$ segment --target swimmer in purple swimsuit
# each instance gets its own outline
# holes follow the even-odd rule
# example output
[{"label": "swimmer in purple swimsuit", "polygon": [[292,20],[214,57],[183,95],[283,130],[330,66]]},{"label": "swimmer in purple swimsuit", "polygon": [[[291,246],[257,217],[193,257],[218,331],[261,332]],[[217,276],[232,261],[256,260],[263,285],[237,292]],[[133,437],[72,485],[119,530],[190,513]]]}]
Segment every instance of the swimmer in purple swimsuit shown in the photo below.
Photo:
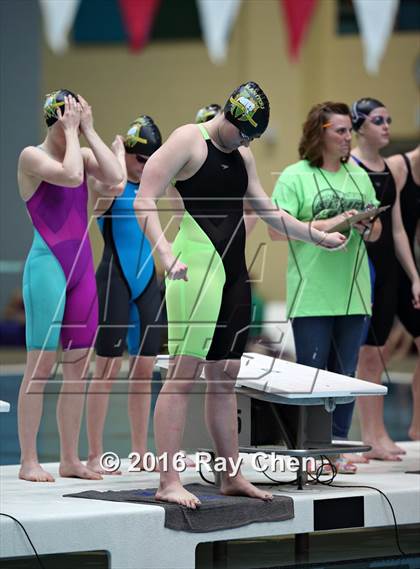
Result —
[{"label": "swimmer in purple swimsuit", "polygon": [[[21,153],[18,166],[19,189],[34,227],[34,240],[25,265],[23,287],[26,321],[27,363],[19,394],[18,421],[21,456],[20,478],[30,481],[54,481],[52,475],[44,470],[38,460],[36,440],[42,414],[44,388],[57,358],[56,350],[61,340],[63,381],[57,409],[57,416],[60,438],[60,476],[93,479],[102,478],[81,463],[78,454],[78,441],[84,401],[86,371],[97,328],[98,314],[96,286],[91,246],[89,240],[87,206],[88,198],[87,177],[91,176],[110,187],[106,196],[111,196],[124,177],[116,153],[125,151],[119,138],[114,143],[114,154],[103,142],[94,129],[91,107],[82,97],[63,89],[47,96],[44,107],[44,114],[48,129],[46,139],[37,147],[27,147]],[[84,135],[91,148],[80,148],[79,133]]]}]

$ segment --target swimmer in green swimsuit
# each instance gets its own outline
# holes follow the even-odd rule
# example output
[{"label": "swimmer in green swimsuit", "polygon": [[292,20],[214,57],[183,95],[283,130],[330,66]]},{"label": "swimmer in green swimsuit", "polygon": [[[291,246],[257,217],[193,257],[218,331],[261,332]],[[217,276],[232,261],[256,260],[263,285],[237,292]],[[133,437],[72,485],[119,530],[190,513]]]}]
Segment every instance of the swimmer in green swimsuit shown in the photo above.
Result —
[{"label": "swimmer in green swimsuit", "polygon": [[[275,207],[262,189],[249,145],[265,131],[269,118],[269,103],[265,94],[256,83],[249,82],[236,89],[228,99],[223,112],[203,125],[190,124],[178,128],[149,160],[143,172],[141,197],[137,196],[135,206],[139,213],[139,221],[161,260],[167,275],[167,295],[169,350],[172,357],[167,379],[159,397],[155,412],[155,440],[159,456],[167,454],[167,469],[161,467],[160,484],[156,497],[160,500],[178,503],[194,509],[200,504],[199,499],[184,489],[172,459],[180,447],[185,423],[189,393],[204,368],[207,381],[206,408],[206,423],[213,439],[218,456],[237,463],[238,457],[237,411],[234,388],[250,324],[250,290],[245,261],[245,229],[243,219],[243,199],[249,199],[255,212],[279,231],[290,236],[329,248],[341,245],[346,239],[338,233],[328,234],[312,229]],[[183,200],[185,209],[179,232],[171,249],[161,227],[155,202],[162,196],[173,178],[177,180],[176,187]],[[222,475],[221,494],[242,495],[268,500],[271,494],[254,486],[229,465]]]}]

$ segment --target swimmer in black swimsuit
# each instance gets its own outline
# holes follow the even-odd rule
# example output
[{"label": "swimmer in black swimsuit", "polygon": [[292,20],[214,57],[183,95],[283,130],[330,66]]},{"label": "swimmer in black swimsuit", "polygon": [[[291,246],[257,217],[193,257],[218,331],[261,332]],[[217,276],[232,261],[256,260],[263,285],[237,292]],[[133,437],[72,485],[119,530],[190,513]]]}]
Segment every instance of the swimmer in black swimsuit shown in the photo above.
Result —
[{"label": "swimmer in black swimsuit", "polygon": [[[172,458],[180,447],[186,416],[189,393],[204,367],[208,386],[206,398],[206,420],[218,456],[236,461],[238,456],[237,412],[234,388],[250,323],[250,289],[245,260],[245,231],[243,219],[243,198],[250,198],[257,214],[279,231],[291,237],[327,247],[337,247],[345,242],[345,237],[337,233],[326,234],[310,227],[275,207],[264,192],[259,181],[253,156],[248,147],[254,138],[259,138],[267,127],[269,118],[269,101],[257,83],[248,82],[235,90],[229,98],[222,113],[203,125],[190,124],[178,128],[149,160],[143,172],[143,193],[136,198],[135,206],[140,212],[139,221],[159,255],[167,275],[167,295],[169,351],[172,356],[168,377],[159,396],[155,412],[155,440],[159,456],[167,455],[168,469],[161,468],[160,485],[156,495],[158,499],[196,508],[200,500],[183,488]],[[163,233],[155,203],[174,178],[185,207],[180,230],[172,248]],[[236,474],[228,462],[227,469],[222,474],[221,493],[233,495],[243,495],[268,500],[272,496],[249,483],[238,470]]]},{"label": "swimmer in black swimsuit", "polygon": [[[380,150],[388,144],[391,118],[384,104],[375,99],[364,98],[355,102],[352,107],[352,117],[353,127],[357,134],[358,145],[352,152],[353,160],[368,172],[375,188],[376,194],[382,205],[391,205],[390,209],[381,215],[382,227],[381,237],[375,242],[367,244],[368,254],[374,270],[374,281],[372,319],[365,343],[360,350],[358,371],[359,377],[370,378],[376,383],[380,383],[383,370],[383,348],[391,329],[397,308],[397,259],[401,264],[411,282],[411,293],[414,306],[420,308],[420,281],[401,216],[400,199],[391,170],[380,154]],[[390,439],[383,418],[383,397],[376,396],[367,398],[360,398],[358,402],[360,411],[363,441],[373,447],[364,457],[393,461],[400,460],[399,455],[406,453]]]},{"label": "swimmer in black swimsuit", "polygon": [[[100,198],[102,186],[99,182],[92,183],[91,191],[95,196],[95,213],[104,241],[103,255],[97,270],[96,277],[99,308],[99,326],[96,338],[96,361],[94,378],[90,384],[86,405],[87,434],[89,446],[88,468],[101,474],[110,474],[100,463],[103,452],[103,433],[112,386],[121,368],[123,354],[127,346],[129,355],[128,394],[128,412],[131,434],[131,450],[143,457],[147,450],[147,436],[151,398],[151,383],[155,358],[161,346],[161,333],[163,326],[161,311],[162,298],[149,243],[138,225],[133,206],[134,198],[141,189],[141,177],[144,166],[150,156],[161,144],[161,134],[153,119],[146,115],[140,115],[130,126],[124,138],[117,136],[117,156],[125,176],[119,187],[120,195],[112,198]],[[142,459],[138,466],[142,468]]]},{"label": "swimmer in black swimsuit", "polygon": [[[387,161],[396,181],[397,191],[400,192],[401,212],[402,218],[409,242],[410,247],[414,258],[415,241],[420,242],[420,145],[408,154],[400,154],[390,157]],[[397,315],[400,321],[409,334],[413,337],[419,357],[414,372],[412,384],[413,404],[413,412],[410,427],[408,433],[411,440],[420,440],[420,312],[413,304],[411,296],[411,284],[405,272],[399,263],[398,268],[398,288]],[[388,345],[385,345],[385,355],[388,356]]]}]

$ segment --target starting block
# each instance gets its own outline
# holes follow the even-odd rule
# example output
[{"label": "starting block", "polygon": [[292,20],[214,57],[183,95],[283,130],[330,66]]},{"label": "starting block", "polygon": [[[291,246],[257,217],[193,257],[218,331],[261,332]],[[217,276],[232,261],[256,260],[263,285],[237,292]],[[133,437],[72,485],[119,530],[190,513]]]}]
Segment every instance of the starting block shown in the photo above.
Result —
[{"label": "starting block", "polygon": [[[352,402],[357,396],[385,396],[388,388],[374,383],[255,353],[245,353],[241,360],[241,365],[236,384],[238,408],[238,421],[239,451],[246,453],[263,452],[298,457],[296,458],[328,456],[346,452],[364,452],[370,450],[369,446],[332,440],[332,413],[337,405]],[[211,449],[213,445],[204,423],[204,408],[205,382],[199,378],[191,394],[183,444],[184,448],[194,451],[198,449]],[[158,356],[157,365],[166,370],[169,364],[169,356]],[[298,473],[298,482],[300,489],[304,480],[301,469]]]}]

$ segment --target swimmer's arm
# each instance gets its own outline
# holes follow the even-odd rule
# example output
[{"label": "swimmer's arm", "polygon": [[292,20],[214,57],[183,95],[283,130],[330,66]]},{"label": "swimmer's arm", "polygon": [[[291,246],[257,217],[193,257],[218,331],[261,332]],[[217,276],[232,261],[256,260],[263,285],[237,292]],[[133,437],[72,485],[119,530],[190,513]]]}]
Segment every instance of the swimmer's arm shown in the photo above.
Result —
[{"label": "swimmer's arm", "polygon": [[385,161],[390,169],[395,182],[396,188],[398,192],[401,192],[406,182],[408,173],[407,168],[403,157],[399,154],[388,157]]},{"label": "swimmer's arm", "polygon": [[406,182],[408,174],[406,163],[401,155],[393,155],[385,160],[389,168],[394,179],[397,193],[396,199],[392,211],[392,230],[396,253],[397,257],[411,281],[419,277],[413,260],[409,243],[403,224],[401,211],[400,196],[402,190]]},{"label": "swimmer's arm", "polygon": [[91,147],[92,148],[82,148],[82,153],[84,161],[85,169],[88,175],[93,177],[103,184],[103,188],[108,187],[115,187],[123,183],[123,173],[120,165],[116,157],[95,132],[94,134],[89,134],[89,138],[85,135]]},{"label": "swimmer's arm", "polygon": [[244,201],[244,221],[245,225],[246,235],[249,236],[253,230],[258,220],[258,214],[254,210],[251,203],[246,199]]},{"label": "swimmer's arm", "polygon": [[[402,220],[400,202],[400,195],[397,191],[396,201],[392,209],[392,230],[395,248],[395,251],[397,258],[404,269],[413,286],[416,282],[420,288],[419,276],[411,251],[408,238]],[[420,305],[420,293],[416,301]]]},{"label": "swimmer's arm", "polygon": [[240,150],[246,166],[248,174],[248,187],[246,196],[252,204],[253,208],[261,218],[275,230],[281,234],[285,235],[287,239],[296,239],[317,244],[324,243],[327,245],[329,238],[324,232],[319,230],[311,225],[303,223],[299,221],[285,211],[276,207],[264,191],[259,180],[257,172],[254,158],[250,150],[246,148],[241,148]]},{"label": "swimmer's arm", "polygon": [[[376,241],[380,236],[382,229],[381,219],[377,218],[372,221],[368,219],[352,225],[351,227],[355,229],[363,238],[363,240],[371,242]],[[352,209],[323,220],[313,220],[309,222],[303,222],[311,225],[311,227],[319,230],[329,232],[333,227],[360,212],[356,209]],[[350,230],[350,223],[348,227]]]},{"label": "swimmer's arm", "polygon": [[185,210],[182,198],[177,190],[173,185],[169,185],[166,191],[167,200],[168,204],[168,209],[176,215],[180,216]]},{"label": "swimmer's arm", "polygon": [[81,107],[80,122],[80,128],[82,133],[89,144],[90,148],[83,148],[82,151],[84,161],[85,169],[88,175],[96,178],[105,184],[111,186],[115,186],[121,183],[123,179],[123,173],[119,161],[115,155],[102,140],[94,128],[92,111],[91,107],[81,95],[78,95],[79,103]]},{"label": "swimmer's arm", "polygon": [[142,174],[142,191],[137,196],[134,202],[134,207],[138,215],[138,222],[152,245],[153,249],[157,251],[167,271],[171,269],[174,259],[170,244],[163,233],[157,209],[156,203],[165,193],[172,180],[177,178],[178,173],[187,165],[191,158],[191,148],[194,143],[196,129],[192,130],[186,126],[177,129],[159,149],[148,159]]},{"label": "swimmer's arm", "polygon": [[411,251],[407,235],[405,231],[402,219],[400,200],[400,194],[406,180],[408,172],[403,158],[399,155],[394,155],[387,159],[386,161],[394,178],[397,191],[395,203],[392,208],[392,230],[396,255],[400,263],[404,269],[411,282],[415,283],[419,278],[417,270]]},{"label": "swimmer's arm", "polygon": [[66,141],[66,149],[64,159],[62,163],[49,156],[46,152],[36,147],[28,147],[23,150],[20,155],[18,165],[18,171],[30,177],[45,181],[53,185],[71,187],[78,187],[83,181],[84,175],[82,155],[77,134],[77,130],[64,130]]},{"label": "swimmer's arm", "polygon": [[88,184],[89,192],[94,214],[98,216],[104,215],[112,205],[114,198],[122,194],[125,188],[127,181],[127,171],[125,157],[125,150],[122,137],[117,134],[112,145],[112,150],[119,162],[123,172],[123,179],[121,183],[116,186],[109,186],[100,181],[92,176],[88,176]]},{"label": "swimmer's arm", "polygon": [[277,231],[272,227],[269,224],[267,229],[269,236],[272,241],[289,241],[288,237],[284,234],[282,234]]},{"label": "swimmer's arm", "polygon": [[123,177],[119,184],[113,185],[106,184],[95,177],[91,176],[88,177],[89,185],[89,189],[93,196],[95,202],[104,201],[102,198],[112,198],[121,195],[125,188],[127,181],[127,172],[125,158],[125,150],[122,137],[117,134],[112,144],[112,151],[117,159],[123,174]]},{"label": "swimmer's arm", "polygon": [[[390,169],[395,182],[397,193],[396,201],[392,209],[392,228],[396,254],[398,259],[412,282],[418,275],[411,252],[407,235],[404,228],[401,211],[400,196],[401,192],[404,187],[407,180],[408,172],[406,163],[401,155],[393,155],[385,160]],[[415,270],[413,272],[413,263]]]},{"label": "swimmer's arm", "polygon": [[96,216],[101,216],[111,207],[115,197],[120,194],[103,193],[103,188],[100,187],[102,183],[95,178],[88,176],[88,186],[90,199],[93,211]]},{"label": "swimmer's arm", "polygon": [[[378,217],[373,223],[361,222],[353,226],[363,237],[365,241],[373,242],[379,239],[382,229],[382,225],[380,220]],[[342,221],[348,216],[355,212],[351,210],[325,220],[316,220],[311,222],[311,226],[321,231],[327,231],[332,227]],[[281,234],[273,228],[269,226],[267,230],[272,241],[286,241],[288,240],[287,236]]]}]

